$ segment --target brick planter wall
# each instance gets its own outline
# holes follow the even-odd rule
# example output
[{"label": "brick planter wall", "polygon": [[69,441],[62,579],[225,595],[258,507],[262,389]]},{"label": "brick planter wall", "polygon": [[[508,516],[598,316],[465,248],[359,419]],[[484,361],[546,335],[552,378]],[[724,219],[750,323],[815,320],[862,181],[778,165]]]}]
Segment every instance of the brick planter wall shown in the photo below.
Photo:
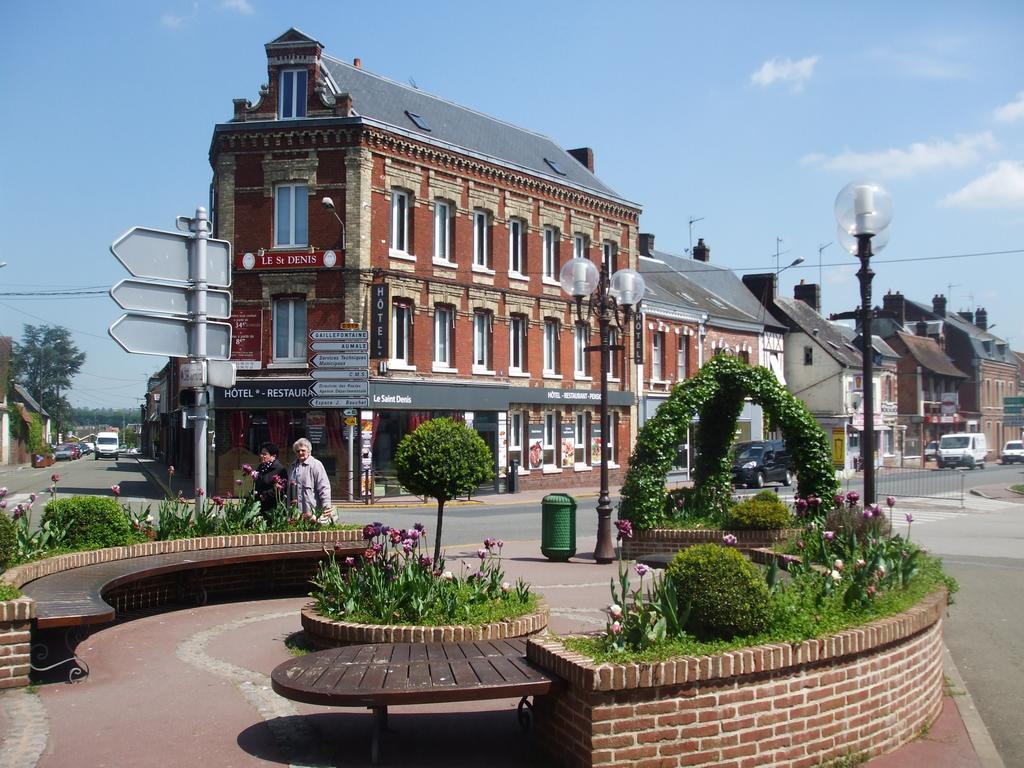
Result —
[{"label": "brick planter wall", "polygon": [[543,749],[565,766],[777,766],[791,768],[816,765],[850,755],[878,755],[892,750],[916,737],[940,712],[943,692],[941,628],[946,606],[946,591],[941,589],[905,613],[821,639],[797,643],[760,646],[698,658],[686,657],[654,664],[596,664],[567,650],[556,637],[533,638],[528,642],[527,658],[568,681],[565,691],[537,699],[535,706],[535,730]]},{"label": "brick planter wall", "polygon": [[721,544],[725,534],[733,534],[737,539],[736,548],[746,552],[752,549],[770,547],[777,542],[798,536],[799,531],[795,529],[767,530],[737,530],[733,531],[694,529],[651,529],[634,531],[633,538],[622,542],[623,558],[634,559],[646,555],[677,552],[688,547],[700,544],[713,543]]},{"label": "brick planter wall", "polygon": [[543,599],[538,598],[537,612],[504,621],[485,624],[434,626],[398,626],[354,623],[332,620],[320,615],[311,603],[302,609],[301,616],[303,628],[313,644],[322,648],[371,643],[425,643],[486,641],[534,635],[542,631],[547,627],[549,619],[549,607]]},{"label": "brick planter wall", "polygon": [[[362,541],[362,530],[268,533],[207,537],[145,543],[62,555],[17,566],[0,574],[0,580],[18,587],[43,576],[74,568],[110,561],[168,553],[289,543],[325,543]],[[28,596],[10,601],[0,601],[0,688],[25,686],[29,684],[29,666],[31,634],[36,604]],[[270,584],[286,589],[309,581],[309,564],[299,560],[211,568],[201,577],[196,577],[195,584],[211,593],[226,594],[257,590]],[[106,596],[109,603],[120,611],[136,607],[147,607],[174,602],[177,589],[174,576],[154,576],[112,589]]]}]

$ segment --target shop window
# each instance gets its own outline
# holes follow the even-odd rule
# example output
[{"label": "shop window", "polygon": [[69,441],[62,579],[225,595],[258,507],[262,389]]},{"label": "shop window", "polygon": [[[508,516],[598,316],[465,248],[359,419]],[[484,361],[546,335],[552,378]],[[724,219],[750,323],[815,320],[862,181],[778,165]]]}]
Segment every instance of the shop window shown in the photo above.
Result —
[{"label": "shop window", "polygon": [[273,359],[275,363],[306,363],[307,334],[306,317],[306,300],[302,298],[282,298],[273,300]]},{"label": "shop window", "polygon": [[556,319],[549,318],[544,320],[544,368],[543,373],[546,375],[557,375],[559,366],[559,338],[560,322]]},{"label": "shop window", "polygon": [[547,469],[549,467],[553,468],[557,466],[557,456],[556,448],[558,444],[559,426],[557,413],[545,413],[544,418],[543,441],[542,445],[543,453],[543,463]]},{"label": "shop window", "polygon": [[481,373],[486,372],[492,372],[491,361],[492,346],[491,342],[493,322],[493,316],[491,312],[479,309],[474,311],[473,365],[473,371]]},{"label": "shop window", "polygon": [[575,414],[575,426],[574,430],[575,450],[575,456],[574,460],[577,465],[584,464],[590,464],[589,448],[590,450],[591,417],[589,413],[585,412],[580,412]]},{"label": "shop window", "polygon": [[527,319],[525,315],[519,314],[512,314],[510,320],[509,374],[519,374],[527,372],[528,368],[527,359],[526,333],[527,329]]},{"label": "shop window", "polygon": [[412,367],[413,325],[413,305],[406,301],[395,301],[392,306],[392,354],[390,364],[394,367]]},{"label": "shop window", "polygon": [[434,321],[434,363],[437,368],[453,368],[452,351],[452,346],[455,311],[453,306],[439,304],[435,306]]},{"label": "shop window", "polygon": [[521,473],[528,470],[528,462],[524,459],[523,446],[527,443],[526,430],[528,419],[524,412],[514,411],[509,413],[508,458],[509,462],[518,461]]},{"label": "shop window", "polygon": [[279,118],[284,119],[306,117],[307,77],[307,69],[285,69],[280,71],[279,80]]},{"label": "shop window", "polygon": [[275,189],[275,246],[304,246],[308,244],[308,186],[304,184],[280,184]]},{"label": "shop window", "polygon": [[559,230],[552,226],[545,226],[543,230],[543,252],[542,261],[543,277],[547,279],[557,281],[560,268],[558,255],[559,241]]},{"label": "shop window", "polygon": [[508,222],[509,238],[509,272],[512,277],[527,278],[527,271],[525,245],[526,222],[518,218],[510,218]]}]

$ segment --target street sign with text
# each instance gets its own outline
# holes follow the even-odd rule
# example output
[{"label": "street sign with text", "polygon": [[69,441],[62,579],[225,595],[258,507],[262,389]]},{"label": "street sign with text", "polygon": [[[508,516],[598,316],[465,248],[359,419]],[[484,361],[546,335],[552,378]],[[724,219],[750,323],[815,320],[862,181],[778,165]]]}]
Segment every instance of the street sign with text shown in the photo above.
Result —
[{"label": "street sign with text", "polygon": [[[109,335],[127,352],[172,357],[188,357],[190,353],[189,338],[193,324],[182,318],[125,314],[109,327]],[[210,321],[207,325],[207,358],[226,360],[230,357],[231,324]]]},{"label": "street sign with text", "polygon": [[[120,281],[111,288],[110,295],[121,308],[128,310],[184,316],[194,313],[195,300],[188,288],[183,285],[161,284],[132,279],[126,279]],[[228,319],[231,315],[231,295],[229,291],[209,290],[205,293],[207,297],[207,316],[212,319]]]},{"label": "street sign with text", "polygon": [[311,350],[315,352],[368,352],[369,346],[367,341],[316,341],[309,344]]},{"label": "street sign with text", "polygon": [[368,371],[365,367],[361,369],[314,369],[309,374],[315,379],[349,379],[353,380],[364,379],[368,379]]},{"label": "street sign with text", "polygon": [[366,368],[369,363],[368,352],[353,352],[349,353],[320,353],[313,356],[312,363],[316,368]]},{"label": "street sign with text", "polygon": [[[187,283],[190,279],[189,244],[193,238],[187,234],[158,230],[145,227],[133,227],[112,244],[110,250],[120,263],[135,277]],[[206,283],[212,287],[231,287],[230,243],[224,240],[206,239]]]},{"label": "street sign with text", "polygon": [[354,330],[312,330],[309,334],[311,341],[368,341],[369,335],[368,331]]},{"label": "street sign with text", "polygon": [[317,381],[312,385],[311,389],[314,394],[320,396],[359,396],[364,397],[368,396],[368,380],[330,380],[328,381]]},{"label": "street sign with text", "polygon": [[368,398],[314,398],[310,400],[310,406],[316,408],[335,408],[358,407],[366,407],[368,404]]}]

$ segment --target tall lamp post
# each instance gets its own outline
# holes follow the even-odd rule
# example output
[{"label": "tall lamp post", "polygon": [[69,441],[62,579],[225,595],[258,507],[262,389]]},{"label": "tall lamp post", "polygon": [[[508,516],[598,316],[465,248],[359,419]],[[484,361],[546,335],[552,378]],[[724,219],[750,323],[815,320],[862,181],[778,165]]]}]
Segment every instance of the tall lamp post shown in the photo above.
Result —
[{"label": "tall lamp post", "polygon": [[886,190],[874,182],[852,182],[840,191],[835,202],[835,213],[838,225],[838,242],[849,252],[859,258],[860,266],[857,275],[860,286],[860,307],[856,313],[844,313],[834,317],[855,316],[860,321],[862,342],[862,404],[864,416],[861,438],[861,454],[864,471],[864,488],[863,499],[865,505],[875,503],[875,470],[874,461],[875,449],[872,322],[874,313],[872,306],[871,282],[874,274],[869,264],[874,251],[879,251],[888,243],[892,213],[892,201]]},{"label": "tall lamp post", "polygon": [[[600,344],[584,347],[585,352],[596,351],[600,352],[600,486],[597,508],[598,523],[595,556],[598,563],[611,563],[615,558],[615,550],[611,530],[612,509],[609,491],[608,466],[608,438],[610,430],[608,406],[608,377],[610,352],[624,350],[624,344],[610,344],[610,329],[613,321],[621,333],[628,328],[632,309],[641,301],[646,288],[644,278],[633,269],[621,269],[610,275],[606,264],[599,269],[587,258],[573,258],[565,263],[560,271],[560,284],[564,292],[575,298],[577,320],[581,322],[595,315],[599,324]],[[583,298],[589,298],[585,314],[583,308]]]}]

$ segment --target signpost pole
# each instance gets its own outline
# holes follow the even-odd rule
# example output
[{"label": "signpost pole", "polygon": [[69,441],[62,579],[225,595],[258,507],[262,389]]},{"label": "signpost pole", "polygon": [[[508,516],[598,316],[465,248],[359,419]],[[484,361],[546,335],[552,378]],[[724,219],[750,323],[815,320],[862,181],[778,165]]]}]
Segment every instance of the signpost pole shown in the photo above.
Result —
[{"label": "signpost pole", "polygon": [[349,501],[354,501],[354,442],[355,428],[346,424],[346,429],[348,433],[348,495]]},{"label": "signpost pole", "polygon": [[[192,359],[201,362],[205,360],[207,355],[207,295],[207,245],[209,222],[206,209],[198,206],[193,224],[195,234],[193,258],[191,266],[192,290],[195,299],[194,344],[192,352]],[[207,387],[197,388],[194,424],[195,438],[194,477],[196,485],[195,504],[195,514],[197,521],[204,509],[208,474],[207,469],[207,436],[208,406],[205,394]]]}]

